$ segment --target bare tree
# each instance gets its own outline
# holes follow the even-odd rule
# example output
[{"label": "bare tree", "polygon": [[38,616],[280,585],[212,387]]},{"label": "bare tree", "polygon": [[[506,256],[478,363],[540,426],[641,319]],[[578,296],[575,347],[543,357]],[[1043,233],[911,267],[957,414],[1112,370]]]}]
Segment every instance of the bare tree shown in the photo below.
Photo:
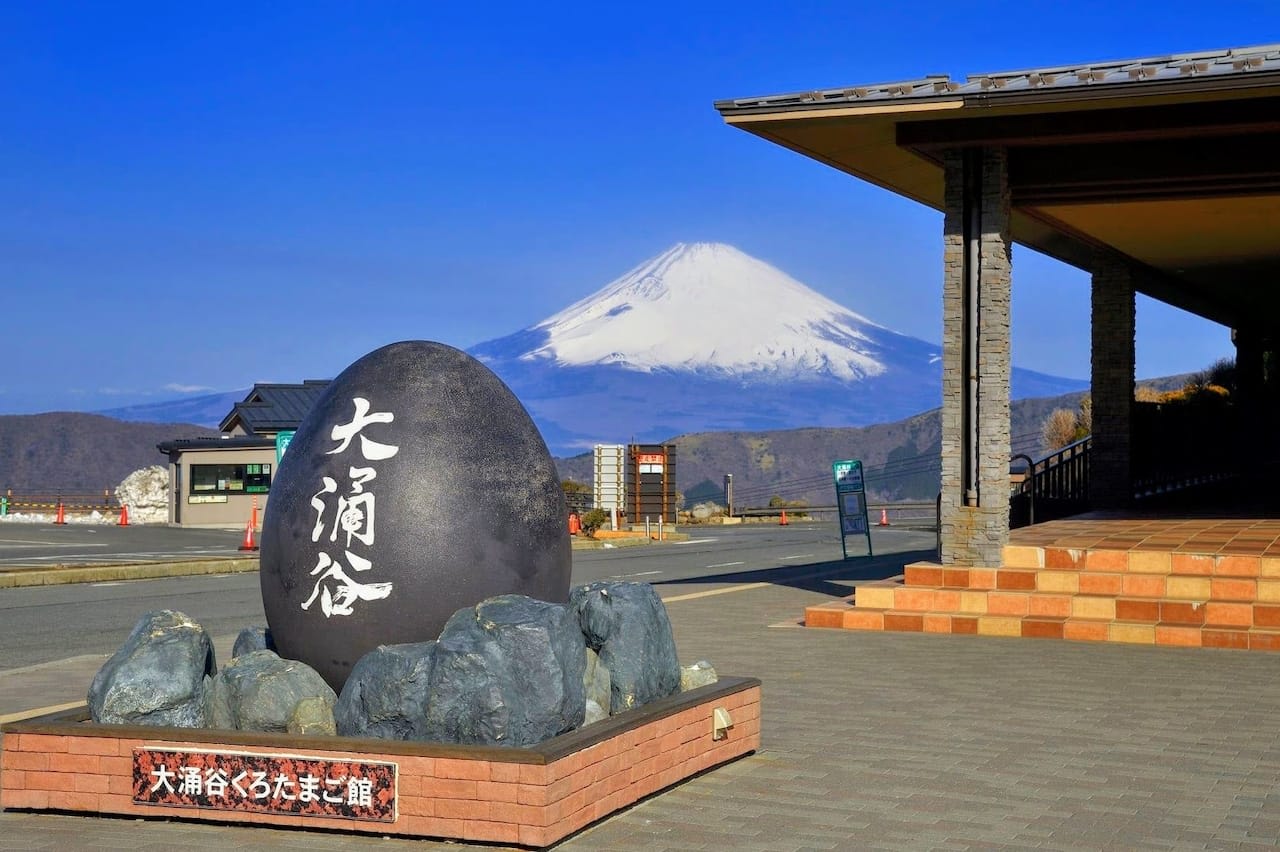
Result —
[{"label": "bare tree", "polygon": [[1052,452],[1066,446],[1076,440],[1079,423],[1079,419],[1076,412],[1061,407],[1051,412],[1046,419],[1042,427],[1042,438],[1045,452]]}]

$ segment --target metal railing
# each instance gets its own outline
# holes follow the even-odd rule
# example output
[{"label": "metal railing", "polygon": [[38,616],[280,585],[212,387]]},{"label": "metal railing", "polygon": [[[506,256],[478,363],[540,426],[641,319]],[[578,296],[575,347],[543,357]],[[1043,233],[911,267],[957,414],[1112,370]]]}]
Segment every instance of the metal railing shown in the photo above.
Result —
[{"label": "metal railing", "polygon": [[1026,464],[1025,478],[1011,487],[1010,506],[1010,527],[1015,528],[1078,513],[1088,509],[1089,465],[1092,436],[1087,436],[1036,461],[1024,454],[1016,454],[1010,461],[1024,460]]},{"label": "metal railing", "polygon": [[7,489],[0,497],[0,514],[19,513],[42,513],[47,514],[56,512],[60,504],[66,514],[86,514],[96,511],[105,514],[119,512],[120,503],[111,491],[105,489],[100,493],[46,492],[16,493]]},{"label": "metal railing", "polygon": [[[867,504],[869,523],[874,526],[879,524],[883,512],[887,513],[888,524],[915,525],[923,523],[930,527],[936,523],[935,501],[904,501],[902,502],[876,502]],[[838,513],[838,506],[834,505],[770,507],[735,509],[734,515],[745,517],[779,517],[784,510],[791,518],[803,515],[825,515]]]}]

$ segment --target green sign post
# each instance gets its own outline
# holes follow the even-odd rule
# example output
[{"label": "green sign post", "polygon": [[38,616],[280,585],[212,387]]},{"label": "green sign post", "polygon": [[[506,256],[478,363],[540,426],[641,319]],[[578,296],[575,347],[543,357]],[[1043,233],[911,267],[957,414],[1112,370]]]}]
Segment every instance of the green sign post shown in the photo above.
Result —
[{"label": "green sign post", "polygon": [[873,556],[868,517],[862,464],[860,460],[835,461],[832,466],[838,510],[843,554],[845,559],[849,559],[846,538],[851,535],[865,535],[867,544],[867,556]]},{"label": "green sign post", "polygon": [[277,467],[279,466],[286,451],[295,433],[294,429],[277,432],[276,437]]}]

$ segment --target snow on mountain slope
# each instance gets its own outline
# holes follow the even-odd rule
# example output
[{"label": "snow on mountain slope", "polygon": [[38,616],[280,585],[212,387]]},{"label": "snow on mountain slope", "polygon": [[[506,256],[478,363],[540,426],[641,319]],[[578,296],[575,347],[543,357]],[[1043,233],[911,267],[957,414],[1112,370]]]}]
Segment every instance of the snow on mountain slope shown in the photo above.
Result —
[{"label": "snow on mountain slope", "polygon": [[850,382],[884,373],[887,366],[876,358],[874,335],[888,331],[815,292],[774,267],[729,245],[710,243],[680,244],[640,265],[598,291],[529,329],[534,336],[545,335],[537,346],[518,355],[523,360],[549,359],[559,366],[574,367],[611,364],[646,373],[655,369],[736,375],[747,373],[790,379],[826,375]]},{"label": "snow on mountain slope", "polygon": [[[774,267],[722,243],[679,244],[548,319],[510,335],[479,344],[468,350],[497,373],[528,409],[555,454],[571,454],[597,443],[664,440],[690,432],[785,429],[809,426],[851,426],[893,421],[937,407],[941,400],[941,346],[887,329],[815,292]],[[1051,396],[1085,388],[1087,383],[1013,368],[1013,396]]]}]

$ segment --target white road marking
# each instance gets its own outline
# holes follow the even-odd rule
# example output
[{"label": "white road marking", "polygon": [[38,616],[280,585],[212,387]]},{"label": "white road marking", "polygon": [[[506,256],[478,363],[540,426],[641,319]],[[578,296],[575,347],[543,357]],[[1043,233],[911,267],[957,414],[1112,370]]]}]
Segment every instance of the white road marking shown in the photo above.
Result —
[{"label": "white road marking", "polygon": [[664,603],[668,603],[714,596],[760,588],[772,585],[773,584],[765,582],[746,584],[705,591],[673,596],[662,599]]},{"label": "white road marking", "polygon": [[698,539],[692,539],[680,542],[674,542],[678,545],[685,545],[715,542],[719,540],[718,538],[700,538]]},{"label": "white road marking", "polygon": [[[728,586],[723,588],[685,594],[662,598],[664,604],[668,603],[720,595],[756,589],[772,585],[770,582],[758,582],[747,584]],[[823,568],[794,577],[788,578],[791,582],[830,575],[839,572],[842,568]]]},{"label": "white road marking", "polygon": [[85,701],[79,701],[70,703],[48,706],[6,715],[0,715],[0,724],[5,724],[51,713],[87,706]]},{"label": "white road marking", "polygon": [[793,555],[789,556],[779,557],[780,561],[814,557],[815,554],[809,553],[807,554]]},{"label": "white road marking", "polygon": [[31,541],[0,541],[0,545],[6,548],[11,547],[23,548],[44,547],[73,548],[104,548],[110,546],[106,543],[67,543],[59,541]]},{"label": "white road marking", "polygon": [[714,564],[705,566],[707,568],[712,568],[729,567],[743,565],[746,563],[742,561],[733,561],[735,562],[730,562]]}]

